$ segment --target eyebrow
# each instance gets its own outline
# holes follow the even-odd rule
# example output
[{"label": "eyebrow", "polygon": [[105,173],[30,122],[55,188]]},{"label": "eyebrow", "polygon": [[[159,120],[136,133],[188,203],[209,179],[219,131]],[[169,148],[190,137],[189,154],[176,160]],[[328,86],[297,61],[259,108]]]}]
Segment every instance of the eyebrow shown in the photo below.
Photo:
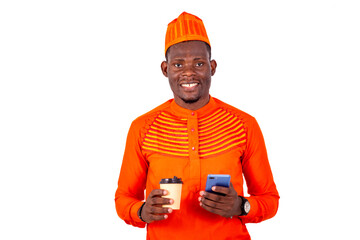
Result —
[{"label": "eyebrow", "polygon": [[176,58],[176,57],[171,60],[173,61],[184,61],[184,59],[182,58]]},{"label": "eyebrow", "polygon": [[[185,61],[185,59],[184,58],[176,57],[171,60],[176,61]],[[207,59],[203,57],[195,57],[193,60],[197,61],[198,60]]]}]

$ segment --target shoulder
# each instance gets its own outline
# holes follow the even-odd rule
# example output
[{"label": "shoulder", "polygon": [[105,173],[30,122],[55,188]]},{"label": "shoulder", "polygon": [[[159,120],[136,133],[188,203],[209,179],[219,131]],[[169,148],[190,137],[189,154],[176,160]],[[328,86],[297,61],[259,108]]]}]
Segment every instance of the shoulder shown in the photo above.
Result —
[{"label": "shoulder", "polygon": [[218,106],[231,113],[235,115],[241,119],[242,121],[246,123],[255,121],[255,118],[251,115],[237,108],[222,101],[216,98],[213,98],[215,102],[216,102]]},{"label": "shoulder", "polygon": [[221,101],[217,99],[214,99],[220,107],[227,111],[228,112],[238,117],[242,123],[247,136],[247,144],[248,144],[254,140],[251,139],[257,139],[262,138],[262,135],[260,127],[256,119],[251,115],[239,109]]},{"label": "shoulder", "polygon": [[162,112],[167,110],[170,106],[170,103],[174,100],[172,99],[171,99],[167,101],[153,109],[142,115],[133,120],[131,128],[140,128],[148,124],[154,120],[156,116],[160,114]]}]

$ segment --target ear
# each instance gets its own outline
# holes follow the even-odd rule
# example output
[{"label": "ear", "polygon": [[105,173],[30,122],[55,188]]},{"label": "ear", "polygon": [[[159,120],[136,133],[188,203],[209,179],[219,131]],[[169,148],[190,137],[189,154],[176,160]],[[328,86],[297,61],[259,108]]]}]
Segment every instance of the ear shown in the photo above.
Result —
[{"label": "ear", "polygon": [[217,63],[215,60],[211,60],[210,62],[211,70],[211,76],[213,76],[214,75],[216,71]]},{"label": "ear", "polygon": [[168,74],[167,69],[168,63],[165,61],[164,60],[161,64],[161,68],[162,72],[165,77],[168,77]]}]

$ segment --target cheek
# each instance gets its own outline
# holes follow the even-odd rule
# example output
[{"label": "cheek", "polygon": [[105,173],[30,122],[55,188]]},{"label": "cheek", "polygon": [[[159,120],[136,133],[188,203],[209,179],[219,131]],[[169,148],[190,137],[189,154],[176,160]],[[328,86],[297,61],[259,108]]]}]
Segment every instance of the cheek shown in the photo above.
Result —
[{"label": "cheek", "polygon": [[202,81],[204,85],[210,87],[211,81],[211,76],[210,72],[208,73],[203,73],[205,74],[201,75]]},{"label": "cheek", "polygon": [[169,79],[169,84],[172,91],[175,92],[177,88],[177,84],[176,81],[170,78]]},{"label": "cheek", "polygon": [[206,80],[207,80],[211,79],[212,73],[211,74],[211,69],[209,68],[207,68],[202,71],[197,72],[197,75],[205,81]]},{"label": "cheek", "polygon": [[179,77],[177,76],[179,75],[172,72],[169,72],[168,74],[168,78],[170,86],[176,86],[177,84],[178,79]]}]

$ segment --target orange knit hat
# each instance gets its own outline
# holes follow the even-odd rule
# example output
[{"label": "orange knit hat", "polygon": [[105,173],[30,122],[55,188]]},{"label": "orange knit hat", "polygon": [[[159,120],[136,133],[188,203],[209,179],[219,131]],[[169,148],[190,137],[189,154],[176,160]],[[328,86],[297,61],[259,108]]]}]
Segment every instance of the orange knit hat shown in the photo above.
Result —
[{"label": "orange knit hat", "polygon": [[168,24],[165,40],[165,54],[169,47],[173,45],[181,42],[193,40],[197,40],[205,42],[211,45],[206,32],[205,27],[201,19],[194,15],[184,12],[178,16],[179,17]]}]

